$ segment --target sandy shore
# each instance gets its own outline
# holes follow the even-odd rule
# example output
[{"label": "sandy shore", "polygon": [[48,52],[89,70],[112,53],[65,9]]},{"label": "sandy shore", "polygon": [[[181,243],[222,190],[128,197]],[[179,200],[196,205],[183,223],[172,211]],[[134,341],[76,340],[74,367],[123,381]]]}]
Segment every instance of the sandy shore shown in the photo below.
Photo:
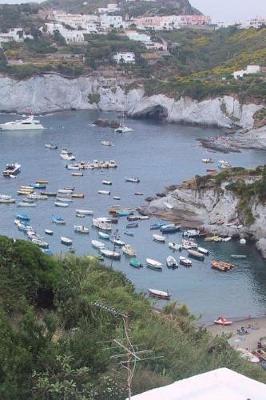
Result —
[{"label": "sandy shore", "polygon": [[[250,350],[248,351],[253,351],[257,349],[257,344],[261,337],[266,337],[266,317],[262,317],[260,318],[251,318],[236,322],[232,322],[234,323],[230,326],[211,325],[207,327],[207,330],[214,335],[222,335],[223,333],[232,335],[229,341],[230,345],[235,348],[242,348]],[[236,331],[242,327],[244,327],[249,333],[244,335],[239,335]]]}]

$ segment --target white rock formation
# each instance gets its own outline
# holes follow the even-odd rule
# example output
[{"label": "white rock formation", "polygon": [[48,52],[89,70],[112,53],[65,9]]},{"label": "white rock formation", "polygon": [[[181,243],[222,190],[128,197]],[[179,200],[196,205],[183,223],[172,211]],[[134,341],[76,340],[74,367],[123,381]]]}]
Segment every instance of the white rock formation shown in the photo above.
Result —
[{"label": "white rock formation", "polygon": [[[235,98],[228,96],[200,101],[189,98],[183,98],[175,100],[164,95],[145,96],[143,88],[133,89],[126,94],[123,88],[127,82],[120,79],[118,84],[116,80],[90,76],[73,79],[68,79],[56,74],[41,75],[26,80],[18,81],[5,76],[0,76],[0,112],[17,112],[22,113],[31,111],[35,113],[39,113],[73,109],[97,109],[105,111],[120,111],[124,109],[133,117],[145,117],[149,112],[153,113],[157,108],[163,112],[169,122],[205,125],[223,127],[237,127],[249,129],[254,125],[253,114],[263,107],[253,104],[242,105]],[[99,95],[99,102],[91,104],[90,95]]]}]

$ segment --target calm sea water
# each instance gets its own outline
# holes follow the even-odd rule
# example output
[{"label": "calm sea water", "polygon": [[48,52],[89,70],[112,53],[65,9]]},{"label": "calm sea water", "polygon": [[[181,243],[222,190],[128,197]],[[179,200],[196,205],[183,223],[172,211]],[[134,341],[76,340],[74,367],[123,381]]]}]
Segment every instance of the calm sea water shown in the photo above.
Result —
[{"label": "calm sea water", "polygon": [[[66,209],[54,207],[54,199],[38,202],[36,208],[21,209],[14,205],[0,205],[1,219],[0,234],[23,239],[24,234],[17,230],[14,224],[14,218],[17,212],[24,212],[30,215],[32,226],[44,236],[44,228],[54,229],[54,237],[44,237],[50,243],[51,250],[55,253],[68,251],[60,242],[60,235],[71,237],[77,254],[98,254],[90,245],[91,240],[98,238],[97,231],[91,228],[89,236],[73,233],[73,224],[82,224],[91,227],[91,217],[80,219],[75,217],[75,208],[93,208],[95,216],[106,216],[108,207],[118,203],[126,207],[136,207],[143,203],[145,197],[163,190],[166,185],[179,183],[184,179],[206,172],[206,166],[201,162],[202,158],[210,156],[216,160],[226,159],[236,166],[254,167],[266,162],[266,153],[253,150],[235,154],[210,153],[199,145],[196,139],[221,134],[218,130],[157,123],[153,121],[127,121],[135,132],[122,135],[113,133],[111,129],[90,126],[97,117],[114,119],[116,114],[107,114],[83,111],[84,112],[66,112],[39,117],[47,129],[41,132],[4,132],[0,134],[0,166],[1,172],[6,163],[16,161],[22,163],[22,172],[14,179],[5,179],[0,176],[0,193],[15,195],[19,186],[32,184],[38,179],[46,179],[50,182],[46,190],[53,191],[68,186],[75,186],[77,192],[85,192],[85,199],[76,200]],[[170,291],[174,299],[181,303],[186,303],[196,315],[203,315],[203,320],[208,321],[222,313],[230,317],[265,314],[266,298],[266,265],[253,246],[241,246],[236,242],[211,244],[202,242],[203,247],[209,247],[211,254],[204,262],[194,261],[191,269],[180,268],[174,271],[165,269],[160,273],[144,268],[138,271],[129,266],[128,259],[122,255],[121,262],[113,262],[113,268],[124,272],[134,283],[138,291],[153,288]],[[124,235],[126,219],[121,218],[117,227],[123,240],[133,245],[143,263],[147,256],[164,262],[170,252],[166,244],[158,244],[153,241],[150,225],[154,220],[140,222],[138,229],[131,230],[135,237],[128,237]],[[83,177],[73,177],[65,167],[66,162],[60,159],[59,152],[64,146],[72,150],[78,160],[117,160],[119,166],[116,170],[100,171],[85,171]],[[241,260],[234,271],[224,274],[211,270],[210,263],[211,258],[221,258],[229,261],[232,253],[244,253],[248,255],[247,260]],[[100,189],[110,190],[101,184],[102,179],[112,180],[111,196],[104,196],[96,193]],[[68,223],[64,226],[56,226],[50,221],[53,214],[63,216]],[[125,183],[125,176],[139,176],[142,181],[138,184]],[[56,143],[60,150],[52,151],[45,148],[44,143]],[[0,123],[17,118],[13,115],[0,115]],[[100,141],[105,139],[114,142],[114,147],[101,146]],[[181,241],[180,234],[170,235],[168,240]],[[143,192],[146,196],[140,197],[134,196],[135,191]],[[121,196],[121,202],[113,200],[112,196]]]}]

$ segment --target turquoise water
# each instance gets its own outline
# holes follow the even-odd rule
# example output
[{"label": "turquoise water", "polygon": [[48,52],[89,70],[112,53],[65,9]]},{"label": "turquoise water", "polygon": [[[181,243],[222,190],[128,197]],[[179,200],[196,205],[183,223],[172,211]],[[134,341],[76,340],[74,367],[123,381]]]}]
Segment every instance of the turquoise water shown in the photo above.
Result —
[{"label": "turquoise water", "polygon": [[[136,207],[144,203],[144,198],[163,190],[165,186],[178,183],[197,174],[204,174],[207,168],[200,160],[205,157],[228,160],[235,166],[253,167],[266,162],[266,153],[253,150],[235,154],[210,153],[199,145],[196,139],[222,134],[219,130],[180,126],[149,121],[130,120],[127,124],[134,128],[134,132],[123,135],[114,134],[111,129],[90,126],[97,117],[114,119],[117,115],[83,111],[81,112],[65,112],[40,117],[41,121],[47,128],[44,132],[1,132],[0,137],[0,166],[1,172],[7,162],[17,161],[22,164],[22,173],[15,179],[5,179],[0,177],[0,193],[15,195],[18,186],[32,184],[38,179],[45,179],[49,180],[48,191],[55,191],[66,186],[75,186],[77,192],[85,192],[85,199],[76,200],[66,209],[54,207],[54,199],[38,202],[36,208],[19,209],[14,205],[0,205],[1,219],[0,234],[20,238],[25,236],[15,228],[14,221],[16,212],[25,212],[31,216],[31,225],[49,241],[52,252],[59,253],[68,250],[60,242],[60,235],[71,237],[77,254],[98,254],[90,245],[91,240],[98,238],[97,232],[91,227],[89,235],[80,235],[73,232],[73,224],[91,225],[91,218],[81,219],[75,217],[75,208],[88,208],[94,210],[94,216],[106,216],[108,207],[118,203],[126,207]],[[202,314],[204,320],[209,321],[221,313],[233,317],[264,314],[266,302],[266,265],[253,246],[242,247],[236,242],[211,244],[202,242],[201,245],[210,249],[211,254],[204,262],[194,261],[191,269],[180,268],[174,271],[165,269],[160,273],[146,269],[136,270],[130,266],[127,258],[122,255],[121,262],[113,262],[113,268],[124,272],[134,283],[138,291],[153,288],[170,291],[173,299],[186,303],[196,315]],[[133,245],[143,263],[147,256],[164,262],[170,252],[166,244],[154,243],[149,227],[154,220],[140,221],[138,229],[133,230],[135,237],[128,237],[123,235],[127,221],[122,217],[118,225],[114,225],[114,229],[118,228],[123,240]],[[84,177],[73,177],[65,167],[66,162],[60,159],[59,152],[62,147],[68,147],[75,155],[77,160],[101,160],[116,159],[119,165],[116,170],[100,171],[84,171]],[[245,260],[239,260],[239,266],[232,272],[224,274],[211,270],[210,261],[213,257],[229,260],[232,253],[246,253],[249,257]],[[50,222],[53,214],[63,216],[68,223],[64,226],[56,226]],[[125,183],[125,176],[139,176],[142,181],[138,184]],[[45,148],[44,143],[56,143],[60,150],[52,151]],[[111,196],[103,196],[96,193],[100,189],[107,189],[111,188]],[[0,123],[17,118],[11,115],[0,115]],[[111,140],[115,147],[105,147],[100,144],[100,140]],[[112,180],[113,185],[109,188],[100,184],[103,179]],[[43,233],[45,228],[54,229],[54,237],[49,237]],[[170,235],[169,240],[180,241],[180,234]],[[135,191],[144,192],[144,197],[133,196]],[[122,196],[120,202],[113,200],[112,196]]]}]

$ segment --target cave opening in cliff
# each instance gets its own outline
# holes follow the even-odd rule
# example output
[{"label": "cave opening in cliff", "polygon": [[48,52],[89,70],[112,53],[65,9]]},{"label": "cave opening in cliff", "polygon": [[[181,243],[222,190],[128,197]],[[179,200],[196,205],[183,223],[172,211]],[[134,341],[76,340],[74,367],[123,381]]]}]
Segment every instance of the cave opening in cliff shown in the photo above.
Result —
[{"label": "cave opening in cliff", "polygon": [[141,118],[150,119],[158,121],[161,121],[167,119],[168,115],[168,112],[166,108],[160,105],[156,105],[154,106],[149,108],[143,111],[140,116]]}]

